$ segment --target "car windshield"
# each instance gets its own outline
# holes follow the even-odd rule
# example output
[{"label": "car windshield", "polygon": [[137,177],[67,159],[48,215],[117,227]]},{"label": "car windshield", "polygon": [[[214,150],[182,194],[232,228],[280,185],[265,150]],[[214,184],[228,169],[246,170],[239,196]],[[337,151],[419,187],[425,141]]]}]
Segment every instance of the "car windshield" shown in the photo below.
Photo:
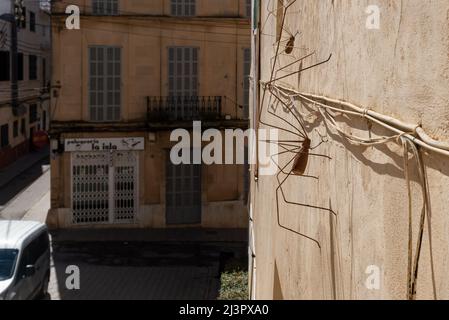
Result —
[{"label": "car windshield", "polygon": [[17,259],[18,251],[19,250],[13,249],[0,249],[0,281],[9,279],[13,276],[15,264]]}]

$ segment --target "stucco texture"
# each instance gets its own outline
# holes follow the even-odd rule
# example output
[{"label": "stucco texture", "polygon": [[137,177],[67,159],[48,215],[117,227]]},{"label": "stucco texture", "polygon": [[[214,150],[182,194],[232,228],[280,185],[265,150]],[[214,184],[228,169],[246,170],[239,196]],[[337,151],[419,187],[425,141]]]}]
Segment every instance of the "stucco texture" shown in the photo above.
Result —
[{"label": "stucco texture", "polygon": [[[258,176],[258,182],[253,181],[251,208],[253,212],[256,256],[255,299],[406,299],[409,231],[408,199],[404,171],[402,146],[394,141],[382,145],[365,147],[352,145],[325,124],[316,109],[297,100],[294,105],[296,114],[304,119],[307,133],[315,147],[324,135],[324,143],[312,151],[330,158],[309,155],[305,174],[319,179],[292,176],[282,185],[286,199],[303,205],[287,204],[280,192],[276,201],[277,176]],[[428,0],[386,1],[327,1],[301,0],[292,5],[287,13],[281,41],[285,44],[291,34],[296,35],[294,51],[290,54],[282,54],[274,70],[316,50],[314,55],[302,62],[303,68],[325,59],[332,53],[332,59],[327,63],[276,82],[296,90],[347,101],[412,124],[420,124],[435,139],[448,141],[449,61],[449,2]],[[417,299],[449,299],[449,280],[447,273],[449,258],[449,212],[447,205],[449,190],[449,162],[447,157],[421,150],[429,187],[431,216],[426,217],[417,280]],[[261,5],[260,66],[260,81],[269,81],[276,48],[276,8],[278,1],[264,0]],[[423,200],[415,157],[409,154],[412,204],[412,255],[414,260]],[[336,120],[347,132],[364,137],[392,135],[389,131],[362,118],[340,115]],[[266,113],[268,108],[298,128],[293,114],[284,108],[267,92],[261,108],[263,122],[290,128],[285,122]],[[374,4],[380,7],[380,30],[366,29],[367,7]],[[380,269],[380,285],[378,289],[367,289],[366,282],[370,274],[364,273],[370,265]],[[278,77],[300,69],[299,63],[277,73]],[[280,166],[286,165],[293,155],[287,153],[279,158]],[[295,139],[294,135],[282,131],[280,139]],[[310,206],[328,208],[333,211],[317,209]],[[264,94],[260,85],[260,101]]]}]

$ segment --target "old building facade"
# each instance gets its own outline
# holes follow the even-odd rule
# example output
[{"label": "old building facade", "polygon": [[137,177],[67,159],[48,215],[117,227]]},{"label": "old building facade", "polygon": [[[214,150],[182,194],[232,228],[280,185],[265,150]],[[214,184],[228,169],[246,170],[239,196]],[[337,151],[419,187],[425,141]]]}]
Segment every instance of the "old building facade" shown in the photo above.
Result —
[{"label": "old building facade", "polygon": [[[50,78],[50,16],[48,11],[44,11],[40,6],[40,1],[24,0],[23,18],[17,25],[17,94],[13,95],[12,81],[13,77],[12,61],[13,57],[11,47],[12,41],[11,22],[0,19],[0,149],[0,168],[4,168],[29,151],[31,146],[34,133],[41,130],[47,130],[49,125],[49,103],[48,82]],[[4,1],[0,2],[0,15],[14,14],[14,1]],[[14,99],[18,103],[11,103]]]},{"label": "old building facade", "polygon": [[[174,129],[184,129],[192,133],[193,121],[201,121],[202,132],[209,128],[245,130],[248,126],[248,78],[250,63],[250,24],[248,1],[218,1],[190,0],[138,1],[110,0],[75,0],[54,2],[52,10],[53,67],[51,96],[53,113],[51,127],[51,207],[47,221],[50,226],[61,228],[94,227],[134,227],[157,228],[194,226],[208,228],[246,228],[248,218],[246,206],[245,164],[222,165],[198,163],[176,165],[170,159],[170,150],[177,143],[169,139]],[[71,4],[80,9],[80,29],[68,29],[66,25],[66,9]]]},{"label": "old building facade", "polygon": [[270,176],[258,175],[258,165],[252,166],[250,218],[252,262],[251,273],[251,296],[256,299],[443,299],[449,298],[449,279],[447,275],[449,242],[447,197],[449,193],[448,149],[449,97],[448,56],[449,40],[447,33],[449,5],[448,1],[360,1],[266,0],[254,1],[253,46],[254,53],[251,92],[251,126],[255,128],[279,128],[279,174]]}]

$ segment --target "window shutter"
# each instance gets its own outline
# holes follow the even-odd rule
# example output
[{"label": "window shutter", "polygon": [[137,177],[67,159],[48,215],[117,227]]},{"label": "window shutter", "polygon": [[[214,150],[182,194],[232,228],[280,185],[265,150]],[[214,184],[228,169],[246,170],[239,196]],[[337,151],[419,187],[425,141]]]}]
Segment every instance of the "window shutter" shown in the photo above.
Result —
[{"label": "window shutter", "polygon": [[196,0],[171,0],[171,14],[175,16],[195,16],[196,14]]},{"label": "window shutter", "polygon": [[244,52],[244,58],[243,83],[243,88],[244,100],[243,98],[244,106],[244,115],[245,119],[249,118],[249,80],[251,65],[251,49],[245,47]]},{"label": "window shutter", "polygon": [[93,0],[92,5],[92,13],[96,15],[117,15],[118,13],[118,0]]},{"label": "window shutter", "polygon": [[119,121],[121,116],[120,112],[121,104],[121,48],[115,47],[89,47],[90,73],[89,87],[90,111],[90,117],[92,121]]}]

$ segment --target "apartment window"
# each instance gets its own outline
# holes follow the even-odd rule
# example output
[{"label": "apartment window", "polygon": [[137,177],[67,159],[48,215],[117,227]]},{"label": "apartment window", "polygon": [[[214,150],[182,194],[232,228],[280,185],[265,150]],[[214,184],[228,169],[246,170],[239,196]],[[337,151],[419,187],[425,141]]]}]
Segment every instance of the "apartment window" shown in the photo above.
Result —
[{"label": "apartment window", "polygon": [[93,8],[93,14],[98,15],[117,15],[118,13],[118,0],[93,0],[92,6]]},{"label": "apartment window", "polygon": [[27,25],[27,11],[25,7],[23,7],[22,14],[23,17],[21,23],[20,21],[20,26],[22,29],[26,29]]},{"label": "apartment window", "polygon": [[18,64],[17,68],[18,72],[18,80],[20,81],[24,80],[24,57],[23,53],[18,53]]},{"label": "apartment window", "polygon": [[7,147],[9,144],[9,128],[8,124],[7,124],[0,126],[0,144],[1,148]]},{"label": "apartment window", "polygon": [[13,137],[16,138],[18,136],[19,132],[19,124],[17,119],[15,122],[14,120],[13,127]]},{"label": "apartment window", "polygon": [[251,0],[246,0],[246,17],[249,17],[250,19],[251,15]]},{"label": "apartment window", "polygon": [[171,0],[171,14],[175,16],[195,16],[196,14],[196,0]]},{"label": "apartment window", "polygon": [[249,163],[249,148],[248,146],[244,146],[244,169],[243,180],[244,188],[243,186],[244,198],[244,203],[247,204],[248,200],[250,185],[250,176],[249,172],[250,168]]},{"label": "apartment window", "polygon": [[46,87],[47,83],[46,84],[47,80],[46,71],[47,67],[47,63],[45,58],[42,58],[42,85],[43,83],[42,87]]},{"label": "apartment window", "polygon": [[192,47],[168,47],[169,77],[169,96],[196,96],[198,89],[198,48]]},{"label": "apartment window", "polygon": [[249,82],[251,63],[251,49],[247,48],[244,49],[243,66],[243,88],[244,100],[243,98],[244,115],[245,119],[249,118]]},{"label": "apartment window", "polygon": [[30,30],[31,32],[35,32],[36,30],[36,20],[35,13],[30,11],[29,13],[30,25]]},{"label": "apartment window", "polygon": [[29,123],[31,124],[36,122],[37,120],[37,104],[31,104],[29,108]]},{"label": "apartment window", "polygon": [[37,80],[37,56],[33,55],[29,55],[29,80]]},{"label": "apartment window", "polygon": [[26,122],[25,118],[22,118],[21,121],[21,134],[25,136],[26,134]]},{"label": "apartment window", "polygon": [[42,113],[42,128],[43,130],[47,130],[47,114],[45,110]]},{"label": "apartment window", "polygon": [[10,56],[9,51],[0,51],[0,81],[9,81],[10,79]]},{"label": "apartment window", "polygon": [[91,121],[120,121],[121,96],[121,48],[117,47],[101,46],[89,47],[89,97],[90,117]]}]

